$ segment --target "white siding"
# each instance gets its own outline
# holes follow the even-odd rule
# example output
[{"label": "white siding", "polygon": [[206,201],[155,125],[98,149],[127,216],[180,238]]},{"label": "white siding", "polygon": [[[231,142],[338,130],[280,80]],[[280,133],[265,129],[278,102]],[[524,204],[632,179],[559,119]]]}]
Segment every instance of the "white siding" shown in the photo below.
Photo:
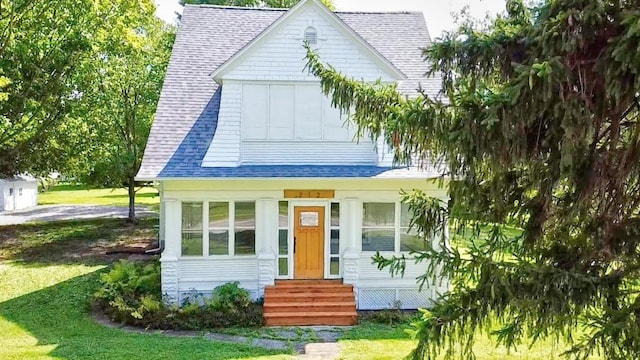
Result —
[{"label": "white siding", "polygon": [[10,211],[27,209],[36,206],[38,194],[37,189],[37,180],[31,181],[0,181],[0,211]]},{"label": "white siding", "polygon": [[[433,196],[446,197],[446,190],[424,180],[412,179],[308,180],[284,179],[267,180],[251,180],[167,181],[162,183],[163,199],[167,204],[166,250],[162,255],[163,274],[171,274],[163,278],[163,289],[175,291],[175,298],[180,299],[199,293],[207,296],[215,287],[231,281],[240,281],[240,286],[249,290],[254,297],[261,296],[264,285],[272,275],[277,273],[275,258],[278,247],[278,201],[283,199],[283,189],[335,189],[335,199],[287,199],[291,206],[299,206],[324,204],[328,210],[331,202],[340,202],[340,244],[341,264],[344,265],[344,255],[349,252],[356,252],[355,268],[348,270],[342,267],[342,277],[349,271],[355,271],[356,278],[355,285],[357,305],[361,309],[378,309],[394,307],[411,308],[428,306],[434,297],[445,290],[447,286],[426,284],[420,293],[415,278],[424,272],[425,264],[408,263],[404,277],[393,277],[386,271],[380,271],[371,262],[372,253],[360,252],[361,232],[362,202],[374,200],[385,201],[398,201],[400,189],[420,189]],[[256,201],[256,256],[231,256],[179,257],[180,241],[180,201],[246,201]],[[260,257],[269,255],[275,260],[261,262]],[[329,277],[329,271],[325,268],[325,275]]]},{"label": "white siding", "polygon": [[392,82],[397,80],[382,68],[379,60],[368,54],[363,45],[354,39],[344,30],[336,26],[335,23],[313,6],[307,6],[298,13],[294,14],[276,27],[249,51],[236,60],[222,77],[225,82],[229,79],[236,80],[269,80],[308,81],[313,79],[305,69],[305,50],[302,45],[304,32],[307,27],[312,26],[317,30],[318,43],[315,47],[323,62],[329,63],[345,74],[359,80],[372,81],[379,79],[386,82]]},{"label": "white siding", "polygon": [[343,142],[329,141],[325,142],[315,141],[297,142],[299,141],[282,141],[278,142],[260,141],[244,141],[242,147],[242,163],[247,164],[350,164],[375,165],[377,155],[372,149],[371,142],[365,140],[359,144],[352,142]]},{"label": "white siding", "polygon": [[293,83],[271,84],[247,83],[242,86],[242,128],[241,163],[250,164],[356,164],[377,165],[378,157],[374,145],[369,139],[355,140],[355,126],[348,123],[348,117],[332,106],[330,100],[322,94],[318,83]]},{"label": "white siding", "polygon": [[228,82],[222,88],[221,100],[216,133],[203,160],[202,166],[236,166],[239,164],[240,152],[240,142],[241,136],[240,131],[242,85],[240,83]]}]

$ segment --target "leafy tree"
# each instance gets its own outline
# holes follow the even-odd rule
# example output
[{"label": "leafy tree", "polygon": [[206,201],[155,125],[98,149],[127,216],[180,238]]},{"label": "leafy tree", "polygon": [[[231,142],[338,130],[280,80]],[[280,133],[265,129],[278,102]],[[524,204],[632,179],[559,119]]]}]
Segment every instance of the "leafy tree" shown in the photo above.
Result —
[{"label": "leafy tree", "polygon": [[[205,4],[227,6],[254,7],[283,8],[290,8],[296,4],[301,0],[180,0],[180,5],[191,4]],[[321,0],[321,2],[334,11],[335,7],[331,0]]]},{"label": "leafy tree", "polygon": [[75,174],[86,183],[99,186],[124,187],[128,189],[129,201],[129,220],[135,221],[135,206],[136,184],[134,178],[139,169],[171,52],[175,31],[154,16],[155,8],[152,0],[122,0],[116,3],[105,3],[100,12],[108,15],[108,21],[97,35],[92,59],[83,64],[82,103],[74,114],[76,126],[83,127],[77,132],[83,135],[77,139],[79,150],[67,160],[74,164],[67,167],[76,169]]},{"label": "leafy tree", "polygon": [[54,164],[61,156],[61,152],[51,150],[46,144],[51,141],[52,132],[65,118],[75,103],[73,80],[78,65],[91,51],[91,33],[98,21],[91,2],[80,0],[62,0],[54,2],[43,2],[32,0],[0,0],[0,176],[7,176],[26,171],[37,172],[47,172],[55,169]]},{"label": "leafy tree", "polygon": [[[598,352],[608,359],[633,359],[640,354],[640,126],[639,120],[640,58],[636,55],[640,41],[640,1],[540,1],[534,6],[525,6],[522,1],[507,1],[507,13],[482,26],[467,23],[423,51],[432,75],[442,77],[444,98],[440,101],[421,94],[413,99],[399,95],[395,86],[359,83],[338,73],[309,50],[307,67],[320,78],[323,90],[341,110],[353,110],[352,120],[373,138],[383,137],[394,149],[397,162],[407,164],[415,155],[441,162],[448,169],[449,191],[454,205],[450,207],[419,192],[405,196],[415,214],[413,224],[431,244],[427,251],[400,258],[374,257],[380,267],[401,273],[403,263],[411,258],[426,263],[425,282],[448,277],[452,286],[417,323],[414,334],[419,342],[411,357],[434,359],[443,353],[455,358],[473,358],[473,340],[478,333],[491,332],[497,343],[512,348],[524,342],[550,337],[570,344],[564,355],[582,359]],[[432,243],[429,235],[444,234],[448,225],[453,239],[464,234],[469,240],[464,254],[455,245],[449,248],[443,236],[436,236]],[[522,228],[521,236],[509,236],[506,223]],[[452,212],[457,218],[446,224]]]}]

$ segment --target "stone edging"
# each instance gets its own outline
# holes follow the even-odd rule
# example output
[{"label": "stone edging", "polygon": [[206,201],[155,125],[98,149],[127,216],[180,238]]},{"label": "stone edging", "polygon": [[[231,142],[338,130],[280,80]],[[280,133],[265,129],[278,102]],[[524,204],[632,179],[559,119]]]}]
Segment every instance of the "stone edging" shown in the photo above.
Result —
[{"label": "stone edging", "polygon": [[133,326],[117,324],[112,321],[100,311],[94,311],[92,315],[95,321],[104,326],[129,332],[143,334],[160,334],[172,337],[199,338],[203,338],[208,340],[229,343],[235,343],[275,350],[293,350],[299,354],[298,359],[337,359],[340,353],[339,347],[335,339],[322,339],[331,341],[313,343],[278,340],[259,338],[252,338],[212,332],[177,330],[152,330],[150,331]]}]

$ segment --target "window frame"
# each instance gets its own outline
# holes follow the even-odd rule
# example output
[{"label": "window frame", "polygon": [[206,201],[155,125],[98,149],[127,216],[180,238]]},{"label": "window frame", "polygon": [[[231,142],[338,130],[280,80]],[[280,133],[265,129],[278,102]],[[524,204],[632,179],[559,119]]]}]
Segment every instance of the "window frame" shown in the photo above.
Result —
[{"label": "window frame", "polygon": [[[342,278],[342,256],[341,251],[342,239],[341,222],[340,220],[342,211],[342,207],[340,201],[336,200],[329,201],[328,210],[328,235],[325,240],[328,239],[327,244],[326,254],[325,258],[327,262],[326,276],[329,278]],[[337,254],[332,254],[331,249],[331,240],[332,238],[331,233],[334,229],[338,231],[338,250]],[[332,221],[332,207],[335,203],[338,207],[338,224],[333,226]],[[334,257],[338,259],[338,274],[331,274],[331,261]]]},{"label": "window frame", "polygon": [[[257,221],[256,200],[206,200],[202,201],[194,200],[184,200],[180,202],[180,210],[183,203],[198,203],[202,204],[202,218],[203,222],[202,227],[202,255],[182,255],[182,236],[180,239],[180,258],[192,259],[205,258],[216,258],[220,259],[231,258],[257,258],[256,247],[254,242],[254,254],[235,254],[235,208],[236,202],[249,202],[254,203],[254,222]],[[228,203],[228,227],[209,227],[209,210],[210,203]],[[228,254],[209,254],[209,235],[211,230],[228,230]],[[182,211],[181,209],[180,220],[181,227],[180,231],[182,234]],[[256,230],[255,222],[252,230]],[[249,229],[246,227],[241,227],[241,229]]]},{"label": "window frame", "polygon": [[[293,235],[291,230],[292,226],[291,207],[291,202],[287,199],[278,200],[278,211],[277,230],[276,234],[277,244],[276,269],[275,275],[276,279],[291,279],[293,270],[292,267],[293,263],[292,259],[293,257],[292,242],[291,240]],[[280,254],[280,230],[286,230],[287,234],[286,240],[287,246],[287,250],[285,254]],[[286,225],[280,225],[280,203],[286,203],[287,217]],[[283,258],[287,260],[287,274],[280,274],[279,260]]]},{"label": "window frame", "polygon": [[[361,233],[360,248],[361,252],[367,254],[374,254],[379,251],[382,254],[390,255],[394,254],[397,255],[410,253],[410,251],[402,251],[402,234],[410,234],[409,227],[402,225],[402,201],[394,201],[372,200],[370,201],[362,201],[361,227],[360,228]],[[390,227],[380,227],[364,226],[364,204],[368,203],[375,203],[394,204],[394,250],[385,250],[381,251],[375,250],[364,250],[362,247],[362,236],[364,233],[364,229],[390,229]],[[412,231],[416,231],[414,227]]]}]

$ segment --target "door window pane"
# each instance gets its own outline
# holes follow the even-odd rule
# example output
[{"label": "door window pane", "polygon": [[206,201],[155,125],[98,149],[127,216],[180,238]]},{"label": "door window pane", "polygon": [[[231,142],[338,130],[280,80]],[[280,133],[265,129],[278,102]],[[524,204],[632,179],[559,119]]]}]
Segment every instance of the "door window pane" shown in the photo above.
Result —
[{"label": "door window pane", "polygon": [[279,275],[284,276],[288,275],[288,259],[286,258],[279,258],[278,261],[278,271]]},{"label": "door window pane", "polygon": [[209,255],[229,255],[229,234],[228,230],[209,230]]},{"label": "door window pane", "polygon": [[339,258],[335,257],[332,257],[330,260],[330,274],[333,275],[339,275],[340,273],[340,263]]},{"label": "door window pane", "polygon": [[285,230],[281,229],[280,231],[279,229],[279,254],[282,255],[287,255],[288,253],[288,230],[284,229]]},{"label": "door window pane", "polygon": [[339,226],[339,222],[340,208],[339,203],[331,203],[331,226]]},{"label": "door window pane", "polygon": [[394,247],[395,229],[363,229],[362,238],[362,251],[394,251]]},{"label": "door window pane", "polygon": [[395,227],[395,203],[363,203],[363,227]]},{"label": "door window pane", "polygon": [[236,229],[235,234],[235,245],[234,247],[236,255],[251,255],[255,254],[255,229],[250,229],[240,230]]},{"label": "door window pane", "polygon": [[279,227],[283,227],[287,228],[288,226],[288,202],[286,201],[280,201],[279,204]]},{"label": "door window pane", "polygon": [[340,231],[337,229],[332,229],[331,231],[330,250],[330,254],[334,255],[335,254],[339,254],[339,248],[340,244],[339,233]]}]

